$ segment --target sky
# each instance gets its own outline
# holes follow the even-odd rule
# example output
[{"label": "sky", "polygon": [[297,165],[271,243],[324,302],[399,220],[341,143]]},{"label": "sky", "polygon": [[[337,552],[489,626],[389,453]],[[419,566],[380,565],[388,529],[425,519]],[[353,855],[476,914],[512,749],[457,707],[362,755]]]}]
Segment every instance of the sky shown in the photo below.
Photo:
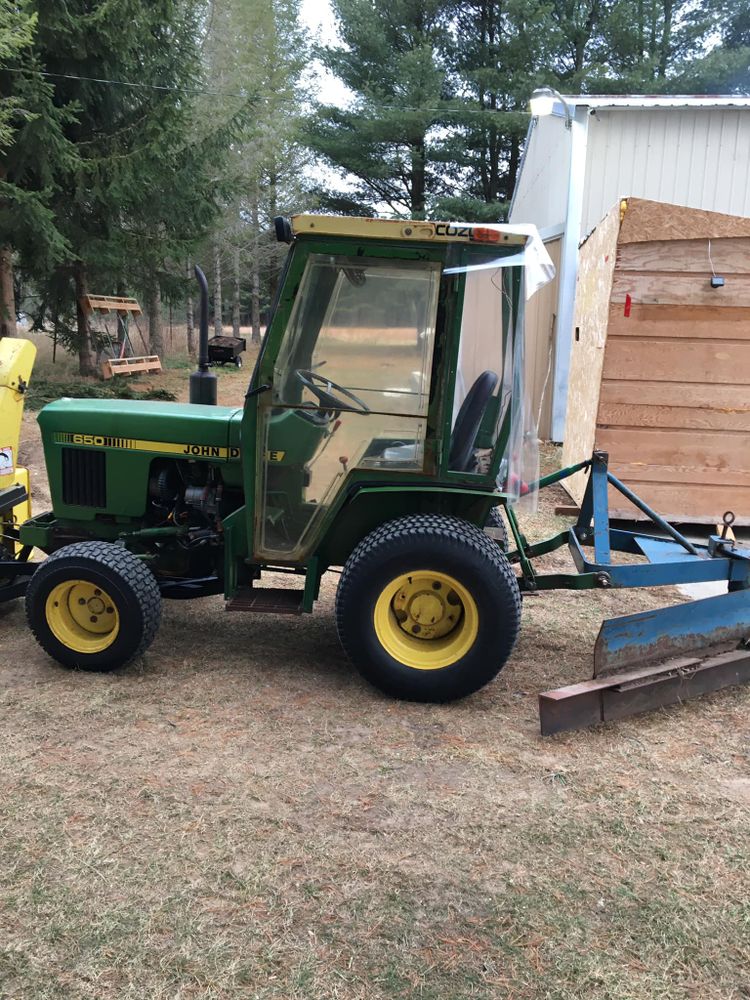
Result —
[{"label": "sky", "polygon": [[[300,10],[301,20],[310,30],[311,40],[326,43],[335,43],[337,38],[335,19],[328,0],[302,0]],[[317,62],[310,67],[310,78],[318,97],[322,102],[341,105],[346,101],[347,89]]]}]

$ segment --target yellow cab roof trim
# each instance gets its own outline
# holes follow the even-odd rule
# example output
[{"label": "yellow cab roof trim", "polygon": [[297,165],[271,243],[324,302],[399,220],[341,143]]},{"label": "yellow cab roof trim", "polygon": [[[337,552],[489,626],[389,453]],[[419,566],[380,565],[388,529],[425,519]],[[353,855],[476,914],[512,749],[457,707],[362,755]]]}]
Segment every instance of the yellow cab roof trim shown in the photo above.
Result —
[{"label": "yellow cab roof trim", "polygon": [[526,245],[528,234],[511,225],[423,221],[415,220],[396,220],[304,214],[292,216],[290,221],[293,234],[297,236],[308,234],[348,237],[360,239],[377,239],[448,243],[465,243],[477,245]]}]

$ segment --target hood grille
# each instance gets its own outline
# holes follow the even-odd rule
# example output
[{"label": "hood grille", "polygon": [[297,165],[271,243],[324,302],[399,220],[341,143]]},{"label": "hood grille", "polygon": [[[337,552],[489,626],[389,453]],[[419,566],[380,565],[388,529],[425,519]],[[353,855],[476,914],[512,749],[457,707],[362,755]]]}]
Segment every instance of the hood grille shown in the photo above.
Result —
[{"label": "hood grille", "polygon": [[88,449],[62,448],[62,486],[63,502],[67,505],[100,508],[104,509],[107,505],[106,462],[106,452]]}]

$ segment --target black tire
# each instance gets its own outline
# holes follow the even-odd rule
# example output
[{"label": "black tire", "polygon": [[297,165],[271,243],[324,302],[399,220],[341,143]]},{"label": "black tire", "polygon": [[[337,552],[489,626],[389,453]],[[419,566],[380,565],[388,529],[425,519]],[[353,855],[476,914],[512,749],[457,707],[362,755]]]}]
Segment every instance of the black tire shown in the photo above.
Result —
[{"label": "black tire", "polygon": [[508,534],[507,529],[501,508],[498,506],[492,508],[487,516],[485,523],[485,527],[491,528],[501,533],[502,537],[498,539],[493,539],[503,552],[508,552]]},{"label": "black tire", "polygon": [[[33,576],[26,593],[26,614],[30,629],[45,652],[64,666],[91,671],[109,671],[119,668],[144,652],[154,639],[159,627],[161,610],[161,594],[155,577],[145,564],[126,549],[109,543],[94,541],[69,544],[47,558]],[[107,620],[114,623],[107,633],[94,632],[90,636],[71,616],[88,614],[89,610],[97,612],[87,620],[94,622]],[[86,607],[85,597],[73,600],[73,586],[78,587],[78,593],[92,593],[91,601],[98,600],[97,606]],[[92,648],[98,641],[110,643],[103,649]],[[83,611],[73,606],[80,604],[87,608]],[[55,590],[60,597],[55,602]],[[94,637],[101,634],[101,641]]]},{"label": "black tire", "polygon": [[[520,629],[521,601],[515,574],[498,545],[475,526],[453,516],[414,515],[392,520],[370,533],[359,543],[345,564],[337,592],[336,615],[339,638],[350,660],[369,682],[390,696],[422,702],[446,702],[467,696],[483,687],[499,673],[513,650]],[[419,631],[411,624],[420,617],[394,605],[411,585],[417,588],[409,609],[418,599],[435,599],[436,595],[420,582],[432,579],[432,588],[445,576],[468,595],[467,607],[459,600],[459,619],[446,636],[420,638],[409,633]],[[441,627],[450,608],[455,607],[457,594],[447,582],[440,598],[442,609],[427,622],[426,630]],[[427,669],[422,656],[431,656],[434,649],[438,656]],[[455,644],[447,654],[440,648],[444,640]],[[442,665],[439,658],[455,654],[456,658]],[[408,642],[409,651],[401,658],[400,646]]]},{"label": "black tire", "polygon": [[235,367],[238,369],[241,369],[243,364],[241,356],[237,356],[234,360]]}]

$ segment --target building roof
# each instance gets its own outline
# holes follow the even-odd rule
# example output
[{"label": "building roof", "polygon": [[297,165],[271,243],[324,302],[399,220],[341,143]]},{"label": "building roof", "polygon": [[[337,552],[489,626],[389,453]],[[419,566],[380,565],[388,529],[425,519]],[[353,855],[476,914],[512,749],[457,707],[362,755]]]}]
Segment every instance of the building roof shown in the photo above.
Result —
[{"label": "building roof", "polygon": [[724,108],[741,109],[750,109],[750,95],[564,95],[565,101],[572,106],[606,110],[660,109],[675,108],[708,109]]}]

